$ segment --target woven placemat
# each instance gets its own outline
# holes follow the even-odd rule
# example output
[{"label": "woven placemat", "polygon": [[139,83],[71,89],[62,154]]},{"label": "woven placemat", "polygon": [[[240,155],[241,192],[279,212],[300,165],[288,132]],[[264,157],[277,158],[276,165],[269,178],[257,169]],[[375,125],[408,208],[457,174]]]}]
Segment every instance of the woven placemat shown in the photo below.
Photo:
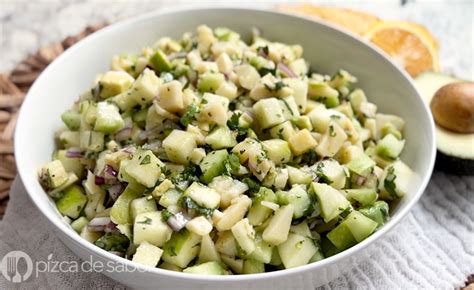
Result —
[{"label": "woven placemat", "polygon": [[4,74],[0,74],[0,219],[4,214],[9,198],[9,189],[16,175],[16,168],[13,151],[13,137],[18,111],[27,92],[34,81],[44,69],[51,62],[68,48],[83,38],[107,25],[107,24],[88,25],[83,31],[76,35],[68,37],[61,42],[53,43],[41,48],[34,54],[30,55],[18,64],[10,73]]}]

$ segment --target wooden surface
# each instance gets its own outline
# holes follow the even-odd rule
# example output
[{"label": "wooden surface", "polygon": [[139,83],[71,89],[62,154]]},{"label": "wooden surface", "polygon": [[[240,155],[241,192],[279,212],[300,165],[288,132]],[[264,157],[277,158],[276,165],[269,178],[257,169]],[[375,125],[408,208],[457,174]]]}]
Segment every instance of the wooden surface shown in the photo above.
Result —
[{"label": "wooden surface", "polygon": [[13,151],[13,137],[18,111],[29,88],[45,67],[50,63],[65,50],[81,39],[90,34],[105,26],[105,24],[99,24],[86,27],[86,29],[76,35],[68,37],[61,42],[53,43],[41,48],[34,54],[30,55],[22,61],[8,74],[0,74],[0,218],[4,215],[9,198],[9,189],[16,175],[16,168]]}]

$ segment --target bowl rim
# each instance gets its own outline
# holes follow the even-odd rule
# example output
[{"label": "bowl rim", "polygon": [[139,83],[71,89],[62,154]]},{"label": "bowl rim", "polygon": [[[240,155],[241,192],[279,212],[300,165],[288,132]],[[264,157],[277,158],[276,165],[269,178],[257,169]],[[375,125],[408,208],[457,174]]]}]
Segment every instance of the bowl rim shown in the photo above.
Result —
[{"label": "bowl rim", "polygon": [[355,34],[345,29],[327,22],[313,19],[307,16],[297,15],[275,10],[270,10],[270,7],[246,7],[234,5],[215,5],[211,7],[199,5],[186,5],[159,9],[116,22],[84,38],[64,52],[49,65],[44,70],[33,84],[28,93],[19,112],[17,125],[15,130],[14,147],[15,156],[19,156],[16,160],[19,176],[26,176],[26,171],[31,170],[22,165],[20,149],[22,145],[18,143],[21,139],[23,123],[27,121],[23,108],[31,99],[37,83],[54,68],[55,64],[93,39],[100,37],[109,31],[164,15],[185,12],[207,10],[217,11],[222,10],[233,10],[240,13],[251,12],[269,13],[279,16],[296,18],[308,22],[317,23],[362,44],[394,68],[412,88],[420,103],[425,114],[428,118],[432,149],[429,155],[428,169],[422,177],[417,192],[407,204],[379,230],[360,243],[335,255],[316,262],[288,269],[254,274],[234,275],[199,275],[172,271],[159,268],[153,268],[119,257],[100,248],[85,240],[78,235],[52,211],[44,210],[36,201],[33,193],[35,190],[31,183],[23,183],[29,197],[42,214],[62,233],[64,237],[75,242],[79,246],[89,252],[91,256],[96,255],[105,260],[110,260],[138,270],[149,275],[161,275],[176,279],[184,279],[188,281],[215,282],[238,281],[249,282],[253,281],[286,276],[307,272],[333,264],[349,257],[367,247],[392,230],[408,213],[420,198],[427,186],[433,171],[436,153],[435,138],[435,125],[430,111],[414,86],[414,82],[407,72],[397,66],[384,51],[372,44],[361,39]]}]

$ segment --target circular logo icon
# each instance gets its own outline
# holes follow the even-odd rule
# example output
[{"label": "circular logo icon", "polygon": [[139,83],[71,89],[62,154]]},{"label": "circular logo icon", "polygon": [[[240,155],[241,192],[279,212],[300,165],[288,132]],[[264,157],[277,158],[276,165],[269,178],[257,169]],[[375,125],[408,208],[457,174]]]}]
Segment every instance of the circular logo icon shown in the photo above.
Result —
[{"label": "circular logo icon", "polygon": [[1,262],[1,271],[4,277],[9,281],[15,283],[20,283],[28,279],[32,273],[33,268],[33,264],[31,259],[29,255],[22,251],[11,251],[4,256]]}]

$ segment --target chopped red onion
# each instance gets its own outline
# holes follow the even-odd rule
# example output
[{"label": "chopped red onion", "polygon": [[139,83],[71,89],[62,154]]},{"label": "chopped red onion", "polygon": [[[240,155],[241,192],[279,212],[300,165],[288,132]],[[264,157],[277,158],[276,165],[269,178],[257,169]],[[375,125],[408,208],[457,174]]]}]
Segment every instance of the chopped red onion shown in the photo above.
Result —
[{"label": "chopped red onion", "polygon": [[356,184],[360,186],[361,185],[366,181],[366,178],[362,176],[358,176],[356,179]]},{"label": "chopped red onion", "polygon": [[186,226],[186,224],[190,221],[190,217],[186,214],[182,212],[179,212],[174,215],[168,218],[167,223],[174,231],[179,231]]},{"label": "chopped red onion", "polygon": [[284,64],[280,62],[279,64],[278,62],[277,68],[282,71],[285,75],[291,78],[296,78],[298,77],[289,67]]},{"label": "chopped red onion", "polygon": [[118,171],[113,168],[112,166],[108,165],[106,165],[104,171],[108,174],[114,177],[117,177],[118,175]]},{"label": "chopped red onion", "polygon": [[113,185],[108,188],[108,192],[110,197],[114,202],[118,197],[124,190],[124,187],[120,184],[115,184],[117,185]]},{"label": "chopped red onion", "polygon": [[95,176],[95,184],[97,185],[101,185],[105,184],[105,178],[101,176]]},{"label": "chopped red onion", "polygon": [[84,157],[82,150],[78,148],[69,148],[66,152],[66,157],[71,158],[80,158]]},{"label": "chopped red onion", "polygon": [[136,148],[131,146],[130,146],[123,148],[122,151],[129,154],[134,154],[136,152]]},{"label": "chopped red onion", "polygon": [[111,221],[111,222],[108,223],[105,227],[104,231],[107,232],[111,233],[113,232],[117,232],[118,229],[116,227],[117,225]]},{"label": "chopped red onion", "polygon": [[124,127],[115,134],[115,139],[122,141],[127,139],[131,136],[132,132],[132,128],[130,127]]},{"label": "chopped red onion", "polygon": [[95,217],[90,221],[88,225],[88,229],[91,231],[97,232],[104,231],[107,225],[111,222],[110,217]]}]

